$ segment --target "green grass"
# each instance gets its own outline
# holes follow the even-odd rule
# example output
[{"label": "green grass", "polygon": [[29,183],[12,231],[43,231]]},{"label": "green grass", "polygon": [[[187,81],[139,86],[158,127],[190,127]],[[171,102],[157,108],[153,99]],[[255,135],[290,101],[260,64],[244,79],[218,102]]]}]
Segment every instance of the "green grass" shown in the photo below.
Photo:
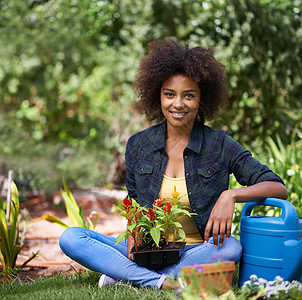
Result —
[{"label": "green grass", "polygon": [[25,283],[16,278],[12,283],[0,284],[0,299],[19,300],[19,299],[30,300],[49,299],[53,300],[70,299],[111,299],[144,299],[148,300],[161,299],[176,299],[173,293],[156,289],[142,288],[134,288],[122,286],[115,286],[111,287],[107,286],[101,289],[98,287],[99,273],[85,271],[80,274],[70,275],[69,276],[60,274],[52,277],[42,277],[33,281],[29,280]]},{"label": "green grass", "polygon": [[[52,300],[71,299],[121,299],[128,299],[149,300],[159,299],[176,300],[177,298],[173,292],[159,290],[141,287],[135,288],[124,286],[115,286],[111,287],[107,286],[100,289],[98,286],[98,281],[100,277],[100,273],[89,271],[84,271],[80,273],[70,275],[60,274],[49,277],[41,277],[35,280],[28,279],[22,281],[16,277],[9,283],[7,282],[0,284],[0,299],[3,300],[7,299],[12,300],[17,300],[21,299],[26,300],[43,300],[48,299]],[[237,265],[233,277],[233,292],[238,292],[237,283],[238,285],[239,269],[239,265]]]},{"label": "green grass", "polygon": [[[71,275],[61,274],[55,275],[51,277],[41,277],[35,280],[28,279],[22,281],[16,277],[10,283],[6,282],[0,284],[0,299],[3,300],[7,299],[12,300],[27,299],[38,300],[85,299],[120,299],[149,300],[161,299],[174,300],[178,299],[183,300],[192,300],[199,299],[198,295],[193,297],[189,294],[190,288],[184,290],[182,295],[175,296],[173,292],[159,290],[141,287],[123,286],[107,286],[100,289],[97,284],[101,274],[90,271],[83,271],[83,272]],[[239,276],[239,266],[237,265],[233,275],[232,290],[234,294],[232,299],[242,300],[251,299],[256,299],[254,291],[247,289],[238,289],[237,285]],[[285,291],[278,290],[277,295],[269,299],[301,299],[302,291],[301,287],[285,296]],[[259,297],[262,292],[260,292]]]}]

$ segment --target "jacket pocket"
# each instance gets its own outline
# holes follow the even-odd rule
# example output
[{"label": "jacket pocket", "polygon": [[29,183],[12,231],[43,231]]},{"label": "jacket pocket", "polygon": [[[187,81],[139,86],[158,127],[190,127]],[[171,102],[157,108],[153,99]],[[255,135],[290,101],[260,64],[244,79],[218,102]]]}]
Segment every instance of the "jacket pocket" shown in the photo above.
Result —
[{"label": "jacket pocket", "polygon": [[135,182],[136,186],[137,200],[140,204],[144,206],[148,205],[148,202],[150,198],[149,193],[150,195],[150,186],[152,181],[153,171],[154,169],[152,165],[142,163],[135,166]]},{"label": "jacket pocket", "polygon": [[229,175],[227,169],[222,161],[215,161],[217,162],[207,163],[201,166],[197,169],[199,180],[199,184],[201,188],[201,194],[208,197],[212,197],[212,201],[216,201],[221,192],[228,188],[228,179]]},{"label": "jacket pocket", "polygon": [[218,171],[222,170],[223,165],[222,162],[218,161],[214,163],[208,163],[204,165],[197,169],[198,174],[204,177],[209,178],[215,175]]},{"label": "jacket pocket", "polygon": [[148,164],[142,164],[140,165],[135,167],[135,171],[139,174],[141,175],[148,174],[152,174],[153,170],[153,166]]}]

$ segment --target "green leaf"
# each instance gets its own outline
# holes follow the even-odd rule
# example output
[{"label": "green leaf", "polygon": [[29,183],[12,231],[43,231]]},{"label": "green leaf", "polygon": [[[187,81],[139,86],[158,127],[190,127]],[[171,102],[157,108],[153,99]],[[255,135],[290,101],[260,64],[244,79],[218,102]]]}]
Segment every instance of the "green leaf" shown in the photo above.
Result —
[{"label": "green leaf", "polygon": [[183,214],[188,216],[191,217],[191,212],[190,214],[187,210],[183,210]]},{"label": "green leaf", "polygon": [[58,218],[54,216],[47,214],[43,215],[42,217],[32,220],[32,222],[35,222],[43,220],[47,221],[51,223],[53,223],[62,227],[66,229],[70,227]]},{"label": "green leaf", "polygon": [[11,200],[14,204],[15,202],[15,206],[17,214],[19,213],[19,200],[18,191],[16,186],[14,182],[12,180],[11,185]]},{"label": "green leaf", "polygon": [[151,227],[150,234],[151,236],[157,246],[159,246],[160,236],[160,230],[157,228],[153,227],[152,229]]},{"label": "green leaf", "polygon": [[174,206],[171,210],[171,213],[175,214],[179,214],[184,212],[186,210],[182,209],[181,209],[175,206],[175,208]]},{"label": "green leaf", "polygon": [[150,222],[149,216],[148,218],[146,215],[143,215],[139,221],[149,221]]},{"label": "green leaf", "polygon": [[24,245],[15,245],[13,249],[13,252],[10,263],[10,267],[13,269],[15,265],[17,257],[21,250],[23,249]]},{"label": "green leaf", "polygon": [[286,149],[283,144],[279,135],[276,135],[276,138],[278,146],[280,150],[280,152],[282,156],[282,157],[286,158],[286,153],[287,153]]},{"label": "green leaf", "polygon": [[[11,256],[11,252],[9,246],[10,246],[9,239],[9,234],[8,229],[5,212],[2,210],[0,210],[0,238],[1,236],[0,243],[0,250],[2,254],[5,261]],[[5,263],[2,265],[5,266]]]},{"label": "green leaf", "polygon": [[4,254],[3,256],[2,251],[1,248],[2,250],[2,244],[0,239],[0,259],[2,266],[5,266]]},{"label": "green leaf", "polygon": [[273,140],[269,135],[267,139],[267,140],[273,155],[274,155],[275,158],[281,162],[284,162],[285,158],[286,157],[283,157],[277,146]]},{"label": "green leaf", "polygon": [[19,200],[18,191],[16,186],[14,182],[12,180],[11,185],[11,202],[10,221],[9,237],[9,241],[10,245],[9,246],[12,250],[16,242],[19,242],[18,241],[19,237],[20,236],[16,235],[16,228],[20,225],[18,224],[19,206]]},{"label": "green leaf", "polygon": [[83,215],[83,211],[81,206],[79,206],[79,212],[80,220],[80,224],[82,224],[84,225],[83,227],[89,228],[86,226],[85,227],[85,220]]},{"label": "green leaf", "polygon": [[[19,202],[18,191],[16,186],[13,181],[11,184],[11,197],[10,202],[11,200],[10,221],[10,226],[7,224],[5,211],[2,208],[0,211],[0,250],[1,254],[0,257],[4,270],[13,269],[17,258],[17,256],[22,249],[24,245],[18,245],[19,239],[19,224],[18,220],[19,210]],[[1,208],[3,205],[1,202]]]},{"label": "green leaf", "polygon": [[123,203],[120,201],[116,200],[116,203],[119,208],[120,209],[124,211],[125,209]]},{"label": "green leaf", "polygon": [[61,189],[61,193],[65,203],[66,210],[72,226],[86,227],[85,224],[85,220],[84,220],[82,211],[81,207],[79,207],[67,185],[64,179],[63,178],[63,182],[64,190]]},{"label": "green leaf", "polygon": [[0,196],[0,210],[5,210],[4,204],[4,200],[3,202]]},{"label": "green leaf", "polygon": [[125,232],[122,233],[118,235],[118,237],[116,238],[116,242],[115,246],[116,245],[122,241],[122,240],[126,240],[129,235],[129,233],[125,231]]},{"label": "green leaf", "polygon": [[174,224],[176,227],[181,228],[183,226],[178,222],[174,222]]},{"label": "green leaf", "polygon": [[156,209],[158,217],[159,216],[165,217],[165,214],[163,210]]},{"label": "green leaf", "polygon": [[63,198],[65,205],[67,213],[67,214],[72,225],[73,226],[75,226],[80,222],[79,217],[79,209],[76,203],[76,205],[75,205],[72,200],[68,197],[68,195],[65,191],[61,189],[61,194]]},{"label": "green leaf", "polygon": [[127,228],[131,233],[133,230],[136,226],[135,222],[134,224],[132,224],[128,226],[127,227]]},{"label": "green leaf", "polygon": [[10,221],[10,225],[8,229],[9,248],[12,250],[14,246],[16,243],[15,239],[19,240],[18,239],[18,235],[16,233],[16,229],[19,225],[17,220],[18,216],[17,212],[16,211],[15,203],[12,201],[11,202]]},{"label": "green leaf", "polygon": [[179,235],[181,239],[185,240],[186,235],[185,234],[184,230],[180,229],[178,231],[178,235]]},{"label": "green leaf", "polygon": [[140,207],[139,203],[134,199],[132,198],[131,197],[132,205],[136,207]]}]

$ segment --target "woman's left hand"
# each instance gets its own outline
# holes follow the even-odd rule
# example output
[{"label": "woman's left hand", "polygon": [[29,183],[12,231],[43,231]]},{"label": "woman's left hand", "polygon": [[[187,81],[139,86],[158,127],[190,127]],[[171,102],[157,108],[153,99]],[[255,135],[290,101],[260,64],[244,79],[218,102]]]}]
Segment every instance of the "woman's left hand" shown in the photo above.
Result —
[{"label": "woman's left hand", "polygon": [[204,242],[207,243],[210,235],[211,229],[213,234],[213,242],[215,247],[218,247],[218,237],[220,234],[219,240],[219,244],[221,247],[224,241],[225,233],[227,240],[231,235],[231,229],[234,210],[235,204],[235,198],[232,190],[227,190],[222,192],[212,210],[208,221],[205,230],[204,238]]}]

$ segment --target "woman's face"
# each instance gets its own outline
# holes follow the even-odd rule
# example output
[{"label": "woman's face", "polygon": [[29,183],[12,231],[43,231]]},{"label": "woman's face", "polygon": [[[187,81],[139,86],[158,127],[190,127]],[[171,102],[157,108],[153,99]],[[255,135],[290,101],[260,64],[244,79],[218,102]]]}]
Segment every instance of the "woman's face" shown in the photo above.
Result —
[{"label": "woman's face", "polygon": [[161,89],[161,107],[163,114],[167,120],[167,126],[171,126],[175,128],[192,130],[195,119],[198,113],[200,101],[200,90],[198,84],[187,76],[180,74],[171,75],[171,76],[163,82]]}]

